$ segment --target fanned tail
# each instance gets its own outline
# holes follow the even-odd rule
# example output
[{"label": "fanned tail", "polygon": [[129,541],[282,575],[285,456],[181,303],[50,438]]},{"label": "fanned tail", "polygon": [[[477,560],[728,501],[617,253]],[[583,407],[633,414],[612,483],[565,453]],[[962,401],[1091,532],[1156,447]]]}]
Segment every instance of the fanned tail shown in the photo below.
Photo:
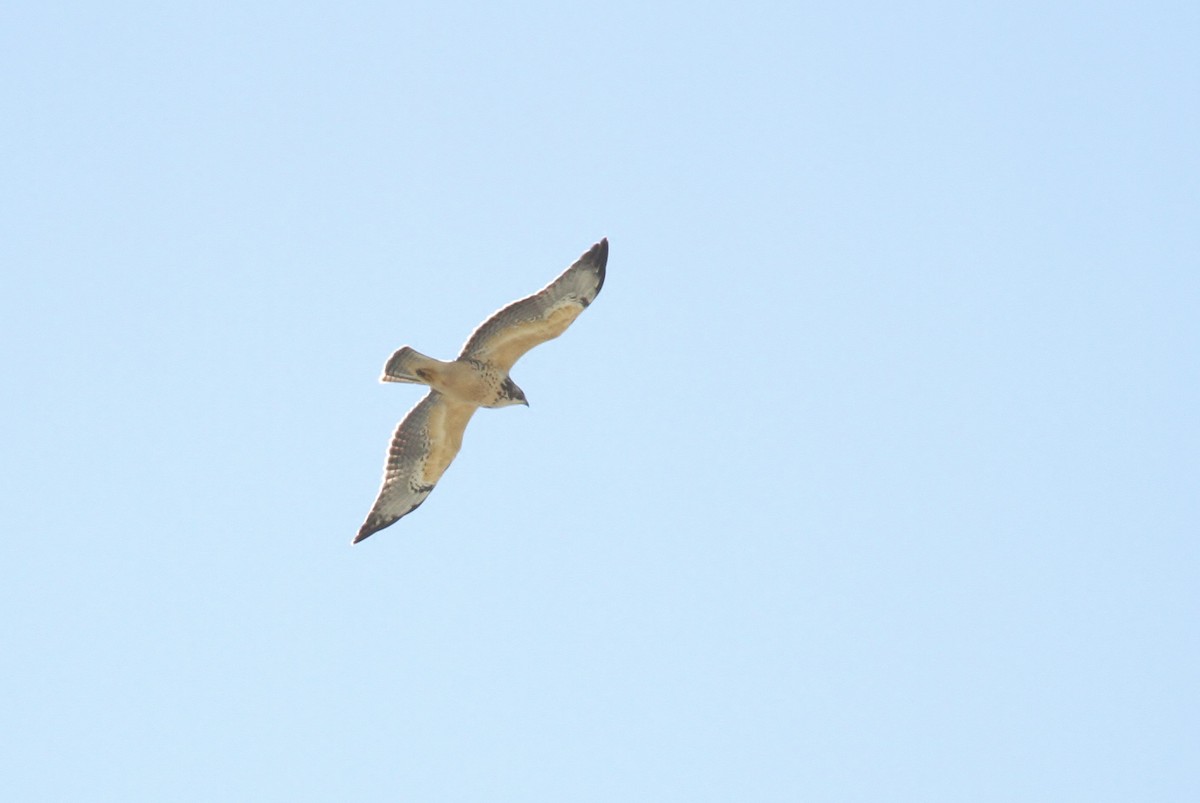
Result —
[{"label": "fanned tail", "polygon": [[422,354],[408,346],[404,346],[397,350],[387,362],[380,381],[424,384],[429,384],[429,380],[439,361]]}]

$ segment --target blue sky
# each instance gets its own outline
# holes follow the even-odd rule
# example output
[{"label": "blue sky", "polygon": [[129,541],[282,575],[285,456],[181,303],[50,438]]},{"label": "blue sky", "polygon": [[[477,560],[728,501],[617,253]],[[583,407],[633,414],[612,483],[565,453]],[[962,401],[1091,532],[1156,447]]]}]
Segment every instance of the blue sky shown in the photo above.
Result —
[{"label": "blue sky", "polygon": [[[5,686],[0,773],[12,799],[156,801],[464,800],[1189,801],[1199,797],[1200,358],[1200,13],[1190,3],[647,4],[23,3],[0,11],[0,352],[5,378],[0,405],[0,588]],[[457,460],[421,510],[354,548],[349,543],[376,495],[387,438],[420,389],[376,383],[383,361],[403,343],[446,358],[493,309],[540,287],[603,235],[612,241],[605,291],[565,336],[530,353],[512,372],[532,406],[479,412]]]}]

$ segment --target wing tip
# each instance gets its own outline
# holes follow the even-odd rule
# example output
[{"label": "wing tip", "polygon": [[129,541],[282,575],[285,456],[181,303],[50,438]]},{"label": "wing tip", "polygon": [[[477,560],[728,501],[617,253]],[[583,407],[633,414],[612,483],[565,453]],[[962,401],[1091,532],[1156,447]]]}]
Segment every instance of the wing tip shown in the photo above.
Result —
[{"label": "wing tip", "polygon": [[401,519],[421,506],[435,485],[420,486],[417,490],[423,492],[424,496],[413,504],[405,511],[399,515],[391,516],[380,515],[374,511],[370,513],[351,543],[353,545],[362,541],[379,531],[391,526]]},{"label": "wing tip", "polygon": [[590,298],[594,298],[601,290],[605,281],[609,247],[608,238],[604,237],[590,248],[581,258],[580,262],[586,262],[592,269],[597,278],[597,285]]},{"label": "wing tip", "polygon": [[607,237],[604,237],[592,246],[585,255],[592,263],[598,265],[601,269],[606,265],[609,251],[609,243]]},{"label": "wing tip", "polygon": [[357,544],[379,531],[389,526],[400,518],[385,518],[372,513],[363,524],[353,539],[351,543],[353,545]]}]

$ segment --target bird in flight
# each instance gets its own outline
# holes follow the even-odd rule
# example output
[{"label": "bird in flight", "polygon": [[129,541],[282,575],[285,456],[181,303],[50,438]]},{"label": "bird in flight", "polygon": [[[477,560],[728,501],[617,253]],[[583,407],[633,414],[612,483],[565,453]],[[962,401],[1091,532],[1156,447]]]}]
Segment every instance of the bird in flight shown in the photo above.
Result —
[{"label": "bird in flight", "polygon": [[424,502],[458,452],[467,423],[478,408],[528,404],[524,393],[508,375],[515,362],[531,348],[561,335],[599,293],[603,285],[608,254],[608,239],[602,239],[542,290],[498,310],[471,334],[455,361],[446,362],[434,359],[405,346],[396,351],[387,362],[380,381],[425,384],[431,391],[412,408],[397,427],[388,450],[382,485],[376,501],[352,543],[357,543],[402,518]]}]

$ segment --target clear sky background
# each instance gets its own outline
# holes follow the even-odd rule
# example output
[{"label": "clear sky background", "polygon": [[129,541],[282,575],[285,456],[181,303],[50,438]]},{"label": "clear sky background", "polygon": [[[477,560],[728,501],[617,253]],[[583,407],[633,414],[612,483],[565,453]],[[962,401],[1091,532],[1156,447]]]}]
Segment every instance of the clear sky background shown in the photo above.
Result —
[{"label": "clear sky background", "polygon": [[[1200,798],[1200,12],[1194,2],[1062,3],[232,3],[11,3],[0,14],[0,470],[1,783],[8,799],[26,801],[733,801],[1193,801]],[[530,353],[513,371],[532,405],[478,413],[457,459],[421,510],[356,547],[349,544],[376,495],[388,437],[421,389],[376,382],[385,359],[403,343],[448,359],[488,313],[544,285],[602,235],[612,242],[605,290],[565,336]]]}]

